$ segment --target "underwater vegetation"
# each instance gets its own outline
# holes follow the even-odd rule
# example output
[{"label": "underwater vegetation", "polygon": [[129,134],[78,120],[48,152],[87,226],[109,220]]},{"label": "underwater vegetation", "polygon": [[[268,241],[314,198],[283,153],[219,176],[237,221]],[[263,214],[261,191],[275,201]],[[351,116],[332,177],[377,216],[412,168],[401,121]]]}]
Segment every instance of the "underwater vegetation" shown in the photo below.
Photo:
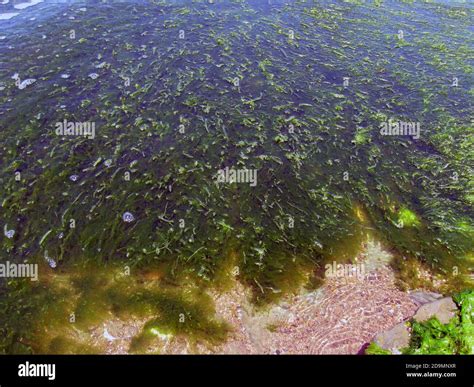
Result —
[{"label": "underwater vegetation", "polygon": [[474,291],[459,294],[456,298],[456,300],[460,308],[460,316],[454,318],[447,324],[441,324],[435,317],[423,323],[414,322],[412,325],[412,341],[409,348],[405,353],[410,354],[474,354]]},{"label": "underwater vegetation", "polygon": [[[420,266],[444,278],[446,293],[472,287],[474,221],[474,128],[473,124],[474,68],[474,8],[468,4],[457,5],[410,2],[296,1],[286,5],[244,1],[175,3],[165,1],[102,3],[86,2],[37,6],[45,13],[39,21],[23,20],[21,27],[0,27],[0,111],[0,246],[0,261],[39,263],[40,282],[5,278],[0,284],[0,351],[9,353],[25,350],[53,352],[72,346],[57,336],[49,348],[35,348],[34,336],[52,321],[75,311],[78,327],[84,329],[100,321],[102,310],[116,315],[157,313],[131,348],[137,351],[147,345],[154,330],[190,335],[197,340],[224,340],[226,325],[212,319],[212,304],[203,291],[210,286],[223,286],[233,277],[252,288],[255,304],[265,304],[303,286],[318,286],[325,262],[350,260],[370,233],[396,252],[394,266],[404,286],[420,285],[417,271]],[[137,272],[159,264],[163,288],[139,291],[109,282],[118,267]],[[42,277],[66,273],[77,265],[111,268],[109,275],[74,278],[74,270],[64,287],[50,286]],[[226,168],[256,172],[256,182],[218,182],[216,176]],[[191,316],[184,325],[176,322],[182,312]]]},{"label": "underwater vegetation", "polygon": [[98,353],[104,350],[92,344],[86,334],[109,319],[116,318],[127,320],[145,319],[146,323],[139,334],[133,337],[129,352],[145,352],[149,345],[153,343],[153,353],[159,353],[162,342],[158,339],[170,336],[186,336],[192,346],[200,342],[206,345],[215,344],[225,339],[230,329],[227,324],[213,318],[215,312],[211,298],[199,288],[183,282],[179,287],[174,284],[156,281],[157,270],[153,270],[150,278],[150,271],[142,271],[129,278],[117,267],[98,268],[88,264],[68,268],[64,271],[55,273],[49,272],[43,281],[34,282],[32,286],[16,281],[9,283],[9,290],[0,300],[0,325],[2,329],[2,352],[14,353]]}]

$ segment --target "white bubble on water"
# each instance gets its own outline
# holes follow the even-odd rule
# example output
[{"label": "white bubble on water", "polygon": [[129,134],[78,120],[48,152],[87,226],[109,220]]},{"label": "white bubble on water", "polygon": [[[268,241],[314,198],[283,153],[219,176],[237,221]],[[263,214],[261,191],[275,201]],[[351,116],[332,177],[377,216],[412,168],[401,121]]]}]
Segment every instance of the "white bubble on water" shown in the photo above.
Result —
[{"label": "white bubble on water", "polygon": [[22,90],[36,82],[36,79],[29,78],[31,79],[27,79],[21,82],[18,86],[19,89]]},{"label": "white bubble on water", "polygon": [[5,225],[4,228],[4,234],[7,238],[12,239],[15,233],[15,230],[11,229],[9,231],[7,225]]},{"label": "white bubble on water", "polygon": [[133,222],[135,219],[132,213],[128,212],[125,212],[122,216],[123,221],[129,223]]}]

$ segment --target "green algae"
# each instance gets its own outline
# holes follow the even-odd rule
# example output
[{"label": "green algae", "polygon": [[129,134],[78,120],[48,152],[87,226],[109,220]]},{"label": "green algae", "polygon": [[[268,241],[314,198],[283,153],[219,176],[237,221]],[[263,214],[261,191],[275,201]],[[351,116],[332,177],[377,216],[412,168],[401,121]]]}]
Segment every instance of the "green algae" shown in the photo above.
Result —
[{"label": "green algae", "polygon": [[467,291],[460,294],[456,294],[454,298],[457,303],[459,308],[458,314],[447,324],[440,323],[436,317],[434,317],[424,322],[411,322],[412,334],[409,347],[403,350],[403,353],[408,354],[474,354],[474,333],[473,312],[474,292]]},{"label": "green algae", "polygon": [[[43,283],[30,284],[24,282],[30,280],[14,280],[5,285],[2,289],[0,304],[2,309],[1,320],[2,327],[0,345],[0,353],[40,353],[45,351],[45,337],[50,333],[68,326],[69,313],[72,302],[72,293],[66,288],[61,285],[54,289]],[[48,333],[44,330],[47,326]]]},{"label": "green algae", "polygon": [[371,342],[365,351],[365,354],[370,355],[389,355],[392,353],[388,350],[386,350],[378,346],[375,342]]},{"label": "green algae", "polygon": [[407,208],[403,208],[399,210],[398,215],[398,223],[399,227],[414,227],[420,225],[420,222],[416,214],[412,211]]},{"label": "green algae", "polygon": [[210,299],[200,294],[199,304],[190,300],[189,295],[180,295],[162,294],[145,294],[143,299],[133,299],[133,302],[141,303],[145,302],[158,310],[159,317],[152,319],[146,323],[141,333],[132,340],[130,348],[131,352],[143,351],[157,336],[162,339],[170,337],[181,336],[185,336],[192,347],[198,343],[204,343],[210,346],[221,343],[226,339],[229,328],[227,324],[214,320],[210,318],[214,313],[213,305]]},{"label": "green algae", "polygon": [[[46,285],[27,286],[14,282],[9,285],[10,289],[1,300],[2,310],[13,311],[3,322],[1,349],[3,353],[96,353],[102,349],[89,340],[89,331],[99,328],[113,318],[131,322],[138,318],[145,320],[145,325],[141,333],[131,341],[130,352],[146,352],[146,344],[158,335],[149,329],[167,333],[172,337],[185,337],[191,345],[204,344],[211,347],[222,342],[229,331],[227,324],[214,317],[215,312],[212,299],[198,288],[189,286],[189,280],[180,284],[176,283],[161,282],[162,272],[154,282],[138,273],[132,275],[124,275],[120,267],[105,268],[89,265],[82,267],[68,268],[68,274],[52,274]],[[21,309],[14,305],[13,302],[21,302]]]},{"label": "green algae", "polygon": [[69,354],[96,354],[100,352],[100,349],[92,346],[79,343],[76,341],[66,338],[62,336],[58,336],[52,339],[46,352],[49,354],[58,354],[62,355]]}]

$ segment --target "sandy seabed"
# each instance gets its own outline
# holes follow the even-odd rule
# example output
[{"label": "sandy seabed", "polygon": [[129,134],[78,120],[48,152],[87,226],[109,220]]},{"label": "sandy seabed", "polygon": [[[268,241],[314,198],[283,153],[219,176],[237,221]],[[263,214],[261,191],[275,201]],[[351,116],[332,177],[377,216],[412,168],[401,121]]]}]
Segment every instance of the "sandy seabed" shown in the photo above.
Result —
[{"label": "sandy seabed", "polygon": [[[203,344],[191,345],[185,338],[162,335],[158,340],[162,342],[149,348],[150,353],[182,354],[191,353],[240,354],[357,354],[380,332],[388,329],[412,316],[418,307],[407,292],[403,292],[396,287],[394,274],[388,264],[391,257],[380,245],[374,242],[369,242],[364,252],[357,257],[357,261],[364,263],[366,270],[364,277],[341,278],[337,277],[328,278],[318,290],[310,292],[302,291],[298,294],[286,298],[277,304],[263,309],[256,309],[250,301],[250,292],[238,283],[228,292],[213,294],[217,317],[226,321],[232,329],[227,341],[220,345],[212,347]],[[114,319],[110,320],[93,330],[91,334],[95,345],[105,349],[105,354],[127,354],[132,338],[140,332],[146,320],[123,321]]]}]

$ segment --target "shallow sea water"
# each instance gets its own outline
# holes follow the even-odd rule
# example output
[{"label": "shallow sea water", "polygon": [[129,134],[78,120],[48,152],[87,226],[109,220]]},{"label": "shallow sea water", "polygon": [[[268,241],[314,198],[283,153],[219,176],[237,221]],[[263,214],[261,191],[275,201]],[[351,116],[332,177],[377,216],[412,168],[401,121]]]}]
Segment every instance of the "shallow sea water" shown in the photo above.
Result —
[{"label": "shallow sea water", "polygon": [[[0,5],[0,13],[18,12],[17,16],[0,21],[0,214],[1,260],[37,262],[59,272],[82,262],[129,265],[138,268],[159,264],[169,281],[189,280],[209,284],[237,267],[237,278],[254,289],[256,300],[271,300],[318,276],[325,261],[352,259],[369,235],[381,240],[400,256],[412,257],[449,278],[455,266],[466,279],[473,264],[473,142],[474,6],[468,3],[345,2],[341,1],[295,2],[224,1],[206,2],[91,1],[55,2],[45,1],[26,8],[16,1]],[[412,126],[413,133],[388,134],[381,129],[391,123]],[[58,134],[58,127],[70,125],[89,128],[88,135]],[[229,181],[233,169],[241,181]]]}]

